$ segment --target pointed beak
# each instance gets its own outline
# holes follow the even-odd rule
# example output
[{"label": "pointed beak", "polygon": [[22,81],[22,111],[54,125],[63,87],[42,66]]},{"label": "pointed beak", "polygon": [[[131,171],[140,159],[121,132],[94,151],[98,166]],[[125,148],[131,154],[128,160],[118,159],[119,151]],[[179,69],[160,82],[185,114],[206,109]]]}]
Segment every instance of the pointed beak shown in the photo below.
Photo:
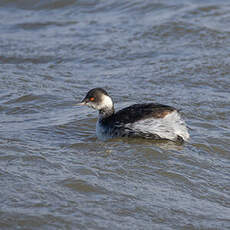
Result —
[{"label": "pointed beak", "polygon": [[88,100],[85,98],[81,101],[81,102],[74,104],[78,106],[82,106],[87,105]]},{"label": "pointed beak", "polygon": [[79,106],[86,105],[86,103],[85,102],[81,102],[74,105]]}]

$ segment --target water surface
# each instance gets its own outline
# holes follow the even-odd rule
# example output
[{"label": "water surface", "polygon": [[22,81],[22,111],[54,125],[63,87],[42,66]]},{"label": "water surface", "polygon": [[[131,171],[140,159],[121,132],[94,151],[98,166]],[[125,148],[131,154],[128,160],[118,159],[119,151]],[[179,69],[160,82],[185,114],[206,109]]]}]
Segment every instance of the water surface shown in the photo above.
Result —
[{"label": "water surface", "polygon": [[[32,2],[27,0],[2,0],[0,4],[0,64],[0,204],[0,228],[4,230],[19,229],[157,229],[230,229],[230,188],[229,184],[230,170],[230,132],[229,125],[230,97],[229,93],[230,77],[230,2],[217,0],[203,1],[196,0],[158,1],[115,1],[89,0],[85,1],[65,0],[37,0]],[[171,105],[179,109],[188,124],[192,139],[182,147],[171,143],[157,143],[141,140],[114,139],[106,142],[99,141],[95,134],[96,112],[90,109],[77,107],[73,104],[81,100],[87,91],[95,87],[104,87],[114,99],[116,110],[134,103],[155,102]]]}]

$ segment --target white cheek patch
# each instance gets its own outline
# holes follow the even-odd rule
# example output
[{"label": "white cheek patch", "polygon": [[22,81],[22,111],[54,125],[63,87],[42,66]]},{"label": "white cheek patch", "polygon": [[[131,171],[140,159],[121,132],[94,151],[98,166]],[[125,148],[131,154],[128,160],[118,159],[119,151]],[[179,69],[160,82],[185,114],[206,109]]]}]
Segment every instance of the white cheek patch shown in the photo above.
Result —
[{"label": "white cheek patch", "polygon": [[87,106],[97,110],[105,109],[105,108],[109,109],[109,110],[113,108],[113,102],[111,98],[109,96],[103,95],[101,99],[101,103],[99,104],[91,102],[89,102],[88,101]]},{"label": "white cheek patch", "polygon": [[99,110],[105,108],[112,109],[113,107],[113,103],[112,99],[108,96],[107,95],[103,95],[102,98],[101,104],[97,106],[98,111]]},{"label": "white cheek patch", "polygon": [[90,102],[89,101],[86,105],[91,108],[96,109],[96,105]]}]

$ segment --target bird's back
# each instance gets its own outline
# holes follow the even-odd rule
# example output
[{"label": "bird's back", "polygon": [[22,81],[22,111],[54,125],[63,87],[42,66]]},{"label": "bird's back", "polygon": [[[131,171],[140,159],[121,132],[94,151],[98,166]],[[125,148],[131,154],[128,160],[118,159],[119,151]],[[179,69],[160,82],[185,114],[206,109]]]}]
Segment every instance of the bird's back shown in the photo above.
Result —
[{"label": "bird's back", "polygon": [[160,104],[152,103],[147,103],[145,104],[135,104],[120,110],[114,114],[110,117],[109,117],[104,120],[104,124],[119,123],[125,124],[130,123],[134,123],[140,120],[150,119],[151,118],[156,119],[163,118],[174,111],[176,111],[176,109],[170,106]]}]

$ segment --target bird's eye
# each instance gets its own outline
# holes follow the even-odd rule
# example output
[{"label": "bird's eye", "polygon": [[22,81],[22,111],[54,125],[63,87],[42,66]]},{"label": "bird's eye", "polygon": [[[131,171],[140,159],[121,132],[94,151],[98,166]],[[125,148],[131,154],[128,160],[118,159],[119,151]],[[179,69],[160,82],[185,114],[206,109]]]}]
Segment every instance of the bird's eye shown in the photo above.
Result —
[{"label": "bird's eye", "polygon": [[92,97],[91,96],[90,101],[94,101],[95,99],[96,98]]}]

